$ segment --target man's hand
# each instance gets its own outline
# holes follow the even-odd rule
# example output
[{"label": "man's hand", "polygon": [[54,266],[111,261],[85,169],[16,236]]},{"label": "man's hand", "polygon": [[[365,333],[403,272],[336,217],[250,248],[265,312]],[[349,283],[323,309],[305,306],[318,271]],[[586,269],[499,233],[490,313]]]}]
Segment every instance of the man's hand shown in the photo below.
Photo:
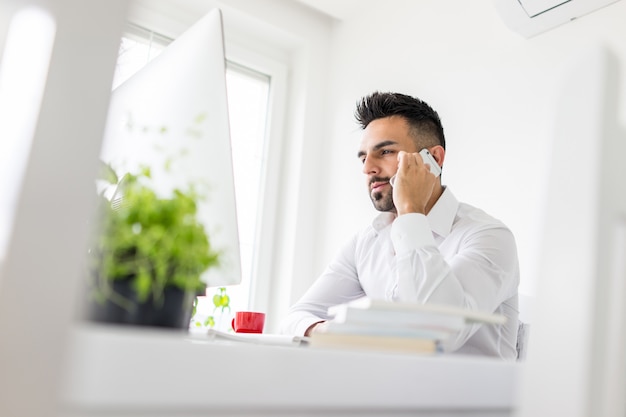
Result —
[{"label": "man's hand", "polygon": [[326,321],[321,321],[311,325],[305,332],[304,336],[311,336],[313,332],[314,333],[322,333],[326,331],[328,325]]},{"label": "man's hand", "polygon": [[393,190],[393,199],[398,215],[409,213],[417,213],[426,214],[427,206],[430,200],[437,181],[437,177],[431,173],[429,168],[423,161],[420,153],[408,153],[401,150],[398,154],[398,169],[395,180]]}]

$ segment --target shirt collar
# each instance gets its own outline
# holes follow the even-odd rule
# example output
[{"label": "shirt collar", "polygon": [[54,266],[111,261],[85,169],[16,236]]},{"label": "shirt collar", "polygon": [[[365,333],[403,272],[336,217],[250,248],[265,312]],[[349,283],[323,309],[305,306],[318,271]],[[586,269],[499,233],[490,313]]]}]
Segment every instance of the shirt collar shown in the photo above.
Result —
[{"label": "shirt collar", "polygon": [[458,201],[448,187],[444,187],[444,191],[430,211],[427,216],[431,230],[438,235],[442,237],[448,236],[451,230],[459,205]]},{"label": "shirt collar", "polygon": [[382,212],[376,216],[372,222],[372,226],[376,232],[379,232],[386,227],[390,225],[397,216],[397,214],[392,212]]},{"label": "shirt collar", "polygon": [[[448,187],[444,187],[444,191],[427,216],[431,230],[438,235],[445,238],[450,232],[458,209],[459,203]],[[387,212],[382,212],[373,219],[372,226],[378,233],[393,222],[397,216],[397,213]]]}]

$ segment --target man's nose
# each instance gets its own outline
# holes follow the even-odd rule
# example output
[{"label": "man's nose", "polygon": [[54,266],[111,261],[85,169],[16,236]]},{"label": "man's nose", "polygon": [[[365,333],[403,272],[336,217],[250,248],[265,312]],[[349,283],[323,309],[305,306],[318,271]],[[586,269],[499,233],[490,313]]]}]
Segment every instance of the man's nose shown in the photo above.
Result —
[{"label": "man's nose", "polygon": [[363,173],[367,175],[376,174],[380,172],[380,168],[375,162],[372,158],[366,157],[365,158],[363,164]]}]

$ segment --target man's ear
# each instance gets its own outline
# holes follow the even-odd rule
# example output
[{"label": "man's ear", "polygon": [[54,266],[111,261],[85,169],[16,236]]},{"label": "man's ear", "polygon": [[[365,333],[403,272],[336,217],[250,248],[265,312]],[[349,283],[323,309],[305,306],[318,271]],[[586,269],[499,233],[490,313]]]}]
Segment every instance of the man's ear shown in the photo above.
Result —
[{"label": "man's ear", "polygon": [[434,158],[437,162],[440,167],[443,167],[443,165],[445,157],[445,150],[442,146],[438,145],[429,149],[429,151]]}]

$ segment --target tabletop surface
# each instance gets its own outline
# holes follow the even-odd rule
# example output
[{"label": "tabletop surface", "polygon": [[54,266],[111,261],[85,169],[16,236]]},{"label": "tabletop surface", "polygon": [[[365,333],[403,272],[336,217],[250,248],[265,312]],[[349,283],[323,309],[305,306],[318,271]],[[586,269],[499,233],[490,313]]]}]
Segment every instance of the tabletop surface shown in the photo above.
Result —
[{"label": "tabletop surface", "polygon": [[388,353],[369,351],[330,350],[305,346],[248,343],[210,338],[206,335],[132,327],[83,324],[71,330],[70,354],[62,394],[63,402],[70,407],[85,409],[113,408],[154,409],[161,407],[221,407],[287,408],[320,406],[319,398],[324,398],[324,406],[341,408],[432,409],[512,409],[516,402],[516,389],[521,364],[488,358],[445,354],[429,355]]}]

